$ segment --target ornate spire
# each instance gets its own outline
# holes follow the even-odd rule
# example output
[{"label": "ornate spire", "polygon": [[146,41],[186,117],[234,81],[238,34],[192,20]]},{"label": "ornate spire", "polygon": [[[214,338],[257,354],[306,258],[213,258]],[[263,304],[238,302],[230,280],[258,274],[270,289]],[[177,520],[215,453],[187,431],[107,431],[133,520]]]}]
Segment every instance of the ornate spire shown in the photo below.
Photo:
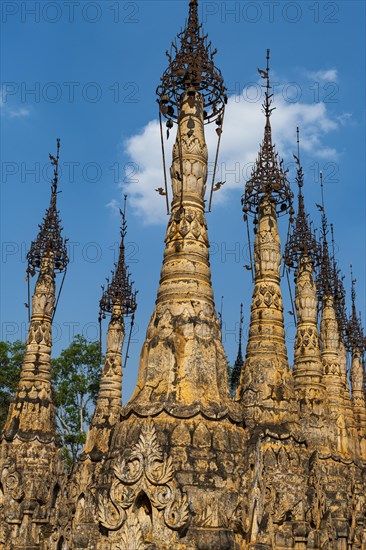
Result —
[{"label": "ornate spire", "polygon": [[[345,343],[345,332],[347,323],[345,305],[345,291],[343,281],[335,259],[334,233],[332,224],[330,224],[332,250],[330,254],[327,237],[329,233],[327,217],[325,213],[323,180],[322,173],[320,173],[322,204],[317,206],[322,213],[322,246],[320,267],[317,280],[318,296],[322,303],[321,340],[323,345],[322,356],[324,367],[324,381],[327,388],[330,407],[333,417],[337,419],[339,434],[343,433],[345,437],[338,437],[338,443],[342,438],[343,443],[339,447],[340,452],[347,454],[354,452],[349,443],[353,438],[351,431],[355,429],[353,410],[351,404],[350,391],[347,372],[347,357]],[[334,318],[337,323],[334,327]]]},{"label": "ornate spire", "polygon": [[66,271],[68,260],[66,246],[66,241],[61,235],[62,228],[56,204],[57,195],[60,140],[57,140],[57,150],[56,157],[50,155],[50,159],[54,167],[54,174],[51,191],[51,200],[36,240],[32,242],[28,256],[28,266],[27,273],[32,276],[39,271],[32,301],[32,313],[25,354],[18,387],[13,402],[10,407],[3,434],[6,440],[39,441],[46,443],[58,441],[56,433],[55,407],[52,396],[51,373],[52,322],[55,306],[55,271]]},{"label": "ornate spire", "polygon": [[350,372],[350,376],[352,391],[352,401],[355,423],[360,439],[361,456],[366,460],[366,396],[365,387],[366,374],[364,362],[364,355],[366,347],[366,342],[364,332],[360,315],[357,315],[356,304],[356,280],[353,276],[352,264],[351,267],[351,299],[352,303],[351,310],[346,329],[346,335],[345,342],[347,350],[351,353],[352,360]]},{"label": "ornate spire", "polygon": [[238,407],[231,402],[228,388],[226,355],[221,342],[221,331],[215,308],[210,269],[204,195],[206,187],[208,154],[205,140],[204,123],[218,115],[224,102],[224,86],[219,72],[214,66],[210,50],[197,19],[197,2],[191,2],[188,25],[179,36],[181,44],[163,77],[161,86],[158,90],[159,100],[163,113],[178,122],[177,138],[173,148],[173,162],[170,170],[173,192],[172,211],[166,234],[164,258],[156,304],[141,354],[139,376],[136,389],[130,401],[123,410],[128,414],[131,410],[144,417],[164,410],[175,417],[192,417],[200,411],[210,418],[221,418]]},{"label": "ornate spire", "polygon": [[313,275],[313,267],[319,262],[319,246],[310,228],[307,214],[305,210],[303,191],[304,181],[303,171],[300,160],[299,135],[299,128],[297,128],[297,137],[298,153],[294,157],[297,165],[298,207],[295,223],[286,245],[284,258],[286,266],[296,270],[296,286],[295,301],[297,321],[293,374],[295,383],[295,388],[298,392],[298,400],[301,404],[300,414],[305,415],[310,413],[319,416],[324,416],[325,390],[323,382],[323,368],[320,351],[317,324],[317,317],[318,309],[317,305],[316,288]]},{"label": "ornate spire", "polygon": [[350,266],[351,274],[351,313],[348,319],[346,330],[346,345],[347,351],[352,352],[357,349],[362,356],[365,352],[366,348],[366,342],[364,334],[364,330],[362,325],[361,316],[357,314],[356,305],[356,279],[354,279],[352,265]]},{"label": "ornate spire", "polygon": [[265,99],[262,107],[266,118],[264,137],[257,159],[250,178],[246,185],[244,195],[242,199],[243,208],[245,219],[248,213],[254,216],[254,223],[257,224],[257,218],[260,205],[265,197],[274,205],[276,214],[280,215],[290,211],[291,216],[293,213],[292,204],[293,196],[287,178],[287,171],[283,167],[283,160],[278,160],[278,154],[272,141],[272,134],[270,120],[271,115],[275,107],[272,107],[273,101],[273,93],[271,93],[269,59],[270,50],[267,50],[267,64],[265,70],[258,69],[259,74],[266,81],[265,88]]},{"label": "ornate spire", "polygon": [[333,255],[330,254],[327,237],[329,233],[327,217],[325,211],[323,178],[320,172],[321,194],[322,198],[321,205],[317,205],[322,214],[321,220],[322,226],[322,238],[319,270],[317,280],[318,297],[322,304],[322,314],[320,326],[320,334],[322,345],[322,360],[324,367],[324,382],[327,389],[331,418],[335,423],[338,434],[337,439],[338,451],[342,454],[348,455],[351,451],[349,444],[349,430],[352,426],[353,420],[350,413],[350,400],[346,368],[346,360],[339,311],[339,299],[340,295],[338,274],[334,257],[334,240],[332,232]]},{"label": "ornate spire", "polygon": [[[334,262],[331,257],[328,244],[328,235],[329,233],[327,217],[325,211],[324,197],[323,176],[321,171],[320,173],[321,197],[321,205],[317,205],[322,214],[321,215],[321,246],[319,266],[316,283],[317,286],[318,298],[324,307],[332,307],[335,313],[334,287],[335,279],[334,274],[335,276]],[[337,338],[339,341],[339,334],[337,334]]]},{"label": "ornate spire", "polygon": [[290,419],[289,412],[291,408],[289,401],[293,399],[291,384],[291,375],[288,365],[285,338],[282,297],[280,286],[281,247],[277,221],[277,213],[284,213],[288,210],[292,213],[292,196],[285,172],[279,162],[272,143],[270,121],[272,99],[269,80],[269,51],[267,51],[267,69],[260,72],[266,80],[266,95],[263,107],[266,120],[264,139],[258,158],[250,179],[246,185],[243,201],[244,218],[247,222],[247,214],[254,214],[254,222],[257,226],[254,247],[255,271],[255,285],[251,309],[251,317],[245,364],[236,396],[242,402],[247,420],[268,423],[280,423]]},{"label": "ornate spire", "polygon": [[232,373],[231,378],[231,390],[234,394],[239,384],[242,369],[244,365],[244,361],[242,353],[242,333],[244,317],[243,314],[243,304],[240,304],[240,310],[239,333],[239,337],[238,352],[237,356]]},{"label": "ornate spire", "polygon": [[331,419],[334,423],[338,434],[336,441],[339,453],[346,455],[350,453],[348,428],[350,427],[347,421],[349,415],[347,393],[347,376],[341,350],[340,339],[337,320],[334,303],[334,299],[332,293],[328,292],[324,294],[322,301],[322,315],[320,327],[322,350],[321,354],[324,367],[324,382],[327,390]]},{"label": "ornate spire", "polygon": [[125,259],[125,241],[127,226],[125,214],[126,208],[126,194],[124,212],[120,211],[122,220],[121,227],[121,239],[119,253],[119,258],[107,287],[103,292],[100,302],[100,318],[105,318],[107,314],[111,315],[107,333],[107,347],[104,365],[101,376],[99,392],[95,410],[82,456],[83,460],[89,455],[92,460],[99,460],[105,455],[109,448],[109,439],[112,428],[119,419],[122,407],[122,347],[124,342],[125,332],[124,316],[132,315],[131,327],[133,323],[133,318],[137,306],[136,301],[137,291],[133,291],[133,286]]},{"label": "ornate spire", "polygon": [[332,280],[332,284],[334,300],[339,331],[339,334],[344,347],[347,327],[346,300],[346,293],[343,281],[345,277],[341,273],[336,261],[335,256],[334,231],[333,224],[330,224],[332,243],[332,254],[331,258],[333,275]]}]

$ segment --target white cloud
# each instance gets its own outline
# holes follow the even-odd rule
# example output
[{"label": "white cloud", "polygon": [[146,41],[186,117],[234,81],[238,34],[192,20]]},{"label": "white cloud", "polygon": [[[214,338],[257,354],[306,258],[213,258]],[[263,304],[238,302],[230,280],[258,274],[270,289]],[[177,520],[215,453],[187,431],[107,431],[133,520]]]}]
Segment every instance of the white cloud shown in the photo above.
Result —
[{"label": "white cloud", "polygon": [[22,107],[10,107],[7,97],[6,91],[4,87],[0,87],[0,111],[3,116],[10,118],[19,118],[26,117],[30,115],[30,110],[26,108]]},{"label": "white cloud", "polygon": [[343,114],[336,116],[337,120],[341,126],[344,126],[348,124],[354,124],[354,122],[352,119],[352,114],[350,113],[341,113]]},{"label": "white cloud", "polygon": [[331,82],[336,82],[338,77],[337,70],[335,69],[329,69],[327,70],[320,70],[312,72],[308,72],[306,73],[307,77],[314,80],[314,81]]},{"label": "white cloud", "polygon": [[120,208],[120,204],[116,199],[112,199],[109,203],[106,204],[106,207],[111,209],[111,211],[115,214],[119,214]]},{"label": "white cloud", "polygon": [[[242,188],[249,177],[263,137],[264,119],[259,103],[254,104],[244,100],[243,95],[230,97],[227,105],[218,168],[215,181],[226,181],[221,191],[214,194],[214,203],[228,200],[231,188]],[[131,165],[121,186],[128,193],[130,204],[146,224],[156,224],[165,223],[165,198],[159,195],[154,189],[164,187],[164,181],[159,126],[158,120],[149,122],[139,133],[126,140],[124,144],[125,152],[130,159]],[[274,105],[276,109],[271,116],[273,140],[280,155],[291,162],[296,145],[296,126],[300,126],[301,138],[301,148],[315,158],[333,160],[337,157],[337,151],[323,144],[323,136],[333,131],[348,120],[349,114],[331,117],[324,103],[290,103],[285,101],[281,93],[274,97]],[[209,151],[209,161],[211,168],[207,183],[206,199],[211,185],[212,169],[212,162],[214,158],[217,139],[214,124],[206,127],[206,138]],[[169,199],[171,195],[169,169],[171,162],[171,152],[175,137],[173,133],[165,144]]]},{"label": "white cloud", "polygon": [[30,114],[30,110],[25,108],[20,108],[16,109],[12,108],[8,108],[7,110],[6,108],[6,113],[9,118],[19,118],[28,116]]}]

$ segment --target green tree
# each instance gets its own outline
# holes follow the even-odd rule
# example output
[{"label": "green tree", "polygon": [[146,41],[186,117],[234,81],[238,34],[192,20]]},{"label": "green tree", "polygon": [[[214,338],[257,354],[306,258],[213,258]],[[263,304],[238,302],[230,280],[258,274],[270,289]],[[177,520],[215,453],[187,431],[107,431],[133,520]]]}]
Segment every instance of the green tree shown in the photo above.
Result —
[{"label": "green tree", "polygon": [[8,409],[18,384],[20,373],[25,351],[25,344],[18,340],[12,343],[0,341],[0,433],[3,428],[7,417]]},{"label": "green tree", "polygon": [[[68,348],[62,351],[59,357],[51,360],[52,376],[55,402],[57,407],[57,426],[64,445],[64,455],[70,467],[75,461],[85,441],[86,432],[90,423],[98,392],[100,375],[100,359],[99,342],[88,342],[84,337],[77,335]],[[25,351],[25,344],[19,341],[13,343],[0,341],[0,432],[3,427],[7,417],[8,409],[17,387]]]},{"label": "green tree", "polygon": [[76,461],[78,455],[81,450],[86,438],[86,432],[90,423],[99,388],[100,370],[100,351],[98,342],[88,342],[83,336],[77,335],[69,347],[61,352],[59,358],[53,359],[51,363],[53,384],[57,413],[58,430],[64,443],[64,455],[70,465]]}]

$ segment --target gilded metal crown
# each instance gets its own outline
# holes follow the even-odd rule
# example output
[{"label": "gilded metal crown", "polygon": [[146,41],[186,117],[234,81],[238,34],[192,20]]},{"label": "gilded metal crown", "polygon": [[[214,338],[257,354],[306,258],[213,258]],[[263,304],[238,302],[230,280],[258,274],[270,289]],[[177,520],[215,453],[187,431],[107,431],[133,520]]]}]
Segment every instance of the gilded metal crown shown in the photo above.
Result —
[{"label": "gilded metal crown", "polygon": [[365,353],[366,349],[366,339],[363,328],[361,319],[361,315],[357,315],[356,306],[356,281],[353,277],[352,264],[351,267],[351,294],[352,306],[351,313],[348,319],[346,327],[346,336],[345,341],[347,350],[351,352],[357,349],[361,354]]},{"label": "gilded metal crown", "polygon": [[267,50],[267,63],[266,70],[257,69],[259,73],[266,82],[265,87],[265,99],[262,107],[266,118],[266,122],[263,141],[250,178],[246,184],[244,194],[242,200],[244,215],[245,219],[248,214],[254,215],[254,222],[256,223],[260,204],[264,197],[269,197],[271,201],[275,204],[277,216],[289,212],[291,217],[294,213],[292,205],[293,195],[287,177],[287,171],[283,167],[283,160],[278,160],[278,154],[275,150],[275,146],[272,141],[270,118],[271,114],[275,107],[272,107],[273,101],[273,93],[271,93],[271,88],[269,74],[270,70],[269,65],[269,50]]},{"label": "gilded metal crown", "polygon": [[111,280],[107,279],[107,288],[102,287],[103,292],[100,302],[100,318],[107,313],[111,314],[114,306],[118,306],[122,309],[122,314],[127,315],[135,313],[137,305],[136,299],[137,291],[133,291],[133,283],[130,279],[130,275],[125,260],[125,239],[127,228],[125,213],[120,210],[121,218],[121,240],[119,250],[119,256],[118,263],[115,264],[115,270],[113,271]]},{"label": "gilded metal crown", "polygon": [[339,333],[344,341],[345,337],[347,324],[346,305],[346,293],[343,281],[344,279],[335,259],[333,226],[331,224],[332,246],[332,255],[330,254],[329,249],[327,235],[329,234],[327,218],[325,214],[323,201],[322,212],[322,228],[321,247],[319,268],[316,280],[318,299],[323,300],[324,296],[331,295],[334,300],[334,306],[339,329]]},{"label": "gilded metal crown", "polygon": [[165,52],[170,62],[161,79],[161,83],[157,89],[158,101],[162,115],[168,119],[168,128],[172,126],[172,121],[177,122],[180,106],[184,93],[188,92],[193,94],[197,91],[203,98],[204,118],[207,123],[217,120],[219,125],[227,100],[226,89],[221,72],[215,65],[213,59],[217,51],[211,49],[211,43],[207,41],[207,35],[202,34],[202,26],[199,22],[198,13],[198,0],[191,0],[189,4],[189,14],[188,21],[184,30],[178,34],[179,48],[175,42],[172,43],[171,52]]},{"label": "gilded metal crown", "polygon": [[298,186],[298,208],[295,223],[290,234],[285,248],[284,257],[285,264],[290,268],[297,268],[300,258],[306,256],[308,259],[313,261],[314,265],[318,265],[320,261],[320,246],[310,228],[309,217],[305,210],[303,190],[304,182],[304,175],[300,160],[299,147],[299,129],[297,127],[298,156],[294,155],[297,167],[296,181]]},{"label": "gilded metal crown", "polygon": [[61,236],[62,229],[61,222],[57,208],[57,196],[59,160],[60,139],[57,139],[57,148],[56,157],[49,154],[50,161],[54,167],[54,173],[51,190],[51,196],[50,205],[46,212],[43,222],[39,226],[40,230],[37,237],[31,244],[30,249],[27,255],[28,265],[27,272],[33,276],[37,270],[39,270],[41,266],[43,255],[53,253],[54,269],[60,272],[65,270],[69,261],[66,246],[67,240]]}]

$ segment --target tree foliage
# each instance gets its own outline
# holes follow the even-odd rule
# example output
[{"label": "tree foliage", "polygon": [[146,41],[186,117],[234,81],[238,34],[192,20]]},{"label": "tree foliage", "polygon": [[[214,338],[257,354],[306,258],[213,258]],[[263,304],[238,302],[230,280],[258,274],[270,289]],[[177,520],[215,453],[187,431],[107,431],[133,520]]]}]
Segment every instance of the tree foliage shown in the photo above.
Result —
[{"label": "tree foliage", "polygon": [[0,341],[0,433],[3,428],[6,420],[8,409],[17,386],[25,351],[25,344],[18,340],[12,343]]},{"label": "tree foliage", "polygon": [[52,360],[52,377],[57,413],[58,429],[66,448],[65,453],[71,461],[75,461],[85,441],[87,430],[91,420],[98,392],[100,373],[100,351],[98,342],[89,343],[83,336],[77,335],[67,349],[63,350],[58,358]]},{"label": "tree foliage", "polygon": [[[52,378],[55,402],[57,407],[57,427],[64,445],[64,455],[70,465],[75,461],[85,441],[86,433],[91,420],[98,392],[100,375],[100,357],[99,342],[88,342],[83,336],[77,335],[68,348],[62,351],[59,357],[51,360]],[[0,342],[0,432],[4,425],[9,406],[17,387],[26,346],[21,341],[11,342]]]}]

